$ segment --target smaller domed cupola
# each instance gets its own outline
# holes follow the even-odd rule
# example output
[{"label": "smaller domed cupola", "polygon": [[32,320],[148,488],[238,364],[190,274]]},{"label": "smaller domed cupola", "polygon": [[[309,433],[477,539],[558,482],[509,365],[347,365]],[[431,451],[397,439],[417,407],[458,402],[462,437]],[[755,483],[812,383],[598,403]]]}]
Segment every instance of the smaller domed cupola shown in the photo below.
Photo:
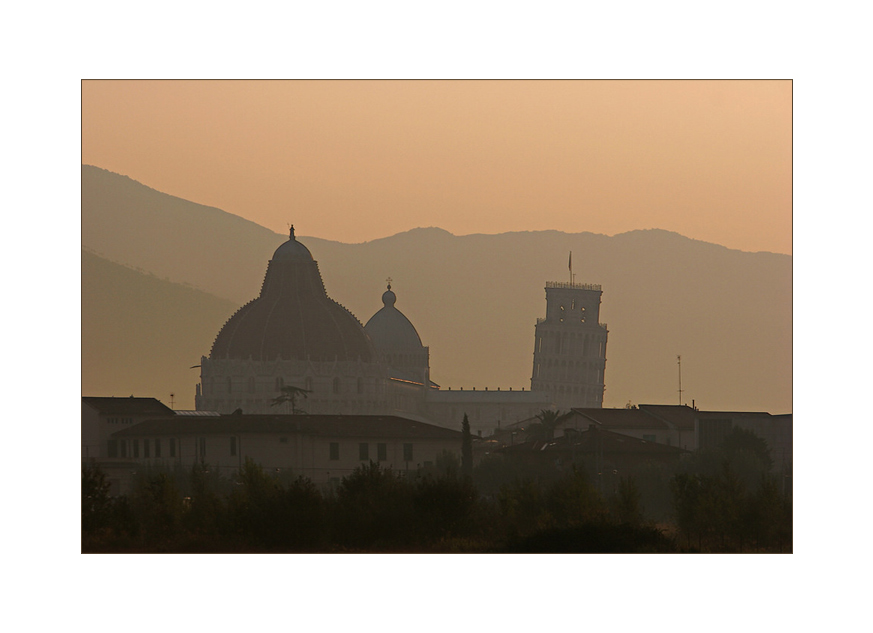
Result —
[{"label": "smaller domed cupola", "polygon": [[383,308],[373,315],[364,327],[377,350],[384,351],[420,351],[423,347],[421,340],[414,326],[404,314],[394,307],[396,302],[396,294],[392,291],[390,282],[382,296]]},{"label": "smaller domed cupola", "polygon": [[272,261],[283,262],[312,262],[313,258],[308,248],[298,241],[296,239],[293,225],[291,225],[289,231],[289,240],[279,246],[273,255]]},{"label": "smaller domed cupola", "polygon": [[382,296],[383,307],[373,315],[364,327],[383,363],[387,364],[392,377],[429,385],[429,352],[427,347],[423,346],[420,338],[415,328],[406,316],[395,307],[397,296],[391,289],[390,278],[387,289]]}]

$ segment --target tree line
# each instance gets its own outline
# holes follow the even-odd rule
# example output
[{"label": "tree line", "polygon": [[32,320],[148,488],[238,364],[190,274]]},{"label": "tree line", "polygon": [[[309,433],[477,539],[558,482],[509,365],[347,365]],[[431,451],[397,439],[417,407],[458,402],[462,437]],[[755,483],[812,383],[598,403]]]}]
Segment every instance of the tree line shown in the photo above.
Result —
[{"label": "tree line", "polygon": [[363,465],[334,486],[320,486],[288,472],[268,472],[248,458],[233,479],[224,477],[204,463],[185,469],[139,469],[130,494],[111,497],[104,473],[85,463],[82,468],[82,548],[84,552],[701,552],[774,552],[791,550],[791,492],[765,468],[768,451],[752,436],[733,435],[718,451],[700,452],[670,468],[652,464],[619,476],[613,488],[598,485],[597,474],[582,461],[562,465],[522,462],[499,455],[484,456],[474,467],[468,438],[464,440],[461,459],[447,451],[431,466],[406,475],[371,462]]}]

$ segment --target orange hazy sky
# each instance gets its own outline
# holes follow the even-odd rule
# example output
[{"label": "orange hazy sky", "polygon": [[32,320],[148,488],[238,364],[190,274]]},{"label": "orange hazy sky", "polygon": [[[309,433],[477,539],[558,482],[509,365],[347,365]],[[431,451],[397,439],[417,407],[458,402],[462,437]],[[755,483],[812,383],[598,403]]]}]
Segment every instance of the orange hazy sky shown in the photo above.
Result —
[{"label": "orange hazy sky", "polygon": [[301,234],[348,242],[362,242],[422,226],[437,226],[458,234],[554,229],[569,232],[589,231],[611,235],[634,229],[659,228],[745,251],[792,252],[792,83],[785,81],[83,81],[82,86],[82,162],[123,174],[158,190],[239,215],[281,233],[293,222]]}]

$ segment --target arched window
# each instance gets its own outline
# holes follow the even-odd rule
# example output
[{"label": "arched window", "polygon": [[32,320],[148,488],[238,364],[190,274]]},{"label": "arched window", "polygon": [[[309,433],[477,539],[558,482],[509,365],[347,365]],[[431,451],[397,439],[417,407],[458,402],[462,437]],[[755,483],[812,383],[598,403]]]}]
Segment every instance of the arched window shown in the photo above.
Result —
[{"label": "arched window", "polygon": [[247,385],[248,393],[254,393],[255,391],[255,379],[252,375],[248,378]]},{"label": "arched window", "polygon": [[275,391],[280,392],[284,386],[284,382],[283,378],[280,376],[275,378]]},{"label": "arched window", "polygon": [[312,377],[307,376],[305,380],[305,389],[308,391],[313,391],[313,382]]}]

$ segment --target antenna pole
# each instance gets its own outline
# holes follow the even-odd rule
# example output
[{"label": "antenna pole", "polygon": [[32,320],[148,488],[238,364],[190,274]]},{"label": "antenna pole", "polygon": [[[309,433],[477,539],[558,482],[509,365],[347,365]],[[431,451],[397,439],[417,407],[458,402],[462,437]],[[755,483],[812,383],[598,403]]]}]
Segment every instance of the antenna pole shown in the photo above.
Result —
[{"label": "antenna pole", "polygon": [[679,405],[682,406],[682,393],[683,393],[681,381],[681,355],[677,355],[678,372],[679,386],[678,392],[679,394]]}]

